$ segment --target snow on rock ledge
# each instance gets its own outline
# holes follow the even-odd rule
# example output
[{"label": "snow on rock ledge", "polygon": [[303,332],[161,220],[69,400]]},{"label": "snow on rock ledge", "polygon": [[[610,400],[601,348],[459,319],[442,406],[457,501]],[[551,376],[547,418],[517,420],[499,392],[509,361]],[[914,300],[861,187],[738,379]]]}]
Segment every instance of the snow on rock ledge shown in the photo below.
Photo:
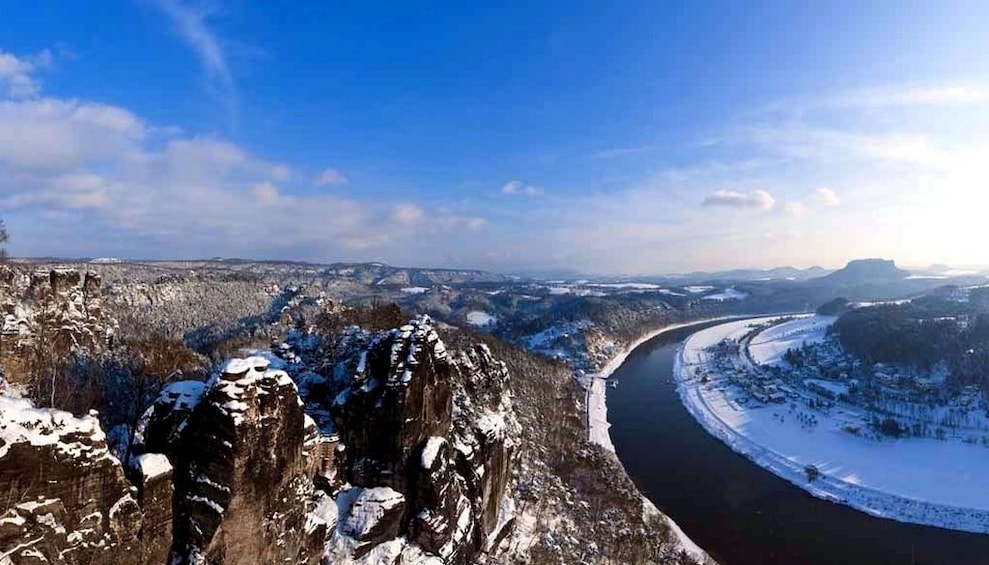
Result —
[{"label": "snow on rock ledge", "polygon": [[401,519],[405,506],[405,496],[389,487],[376,487],[367,489],[357,488],[357,492],[347,514],[341,522],[341,532],[361,542],[367,542],[372,544],[393,538],[398,534]]},{"label": "snow on rock ledge", "polygon": [[151,532],[142,531],[144,520],[118,460],[110,454],[104,434],[94,414],[78,418],[65,411],[35,408],[29,400],[0,396],[0,492],[4,493],[4,507],[0,507],[0,556],[13,557],[15,563],[25,562],[30,557],[34,562],[107,564],[112,563],[138,563],[155,541]]},{"label": "snow on rock ledge", "polygon": [[294,383],[284,371],[270,370],[268,358],[257,356],[227,361],[198,394],[198,388],[190,383],[174,385],[162,393],[148,422],[148,447],[155,451],[158,446],[151,444],[152,438],[166,438],[175,475],[175,532],[171,558],[177,563],[195,563],[198,555],[211,562],[219,560],[232,563],[296,561],[300,555],[318,557],[326,527],[307,524],[307,514],[315,507],[312,462],[305,446],[310,430]]}]

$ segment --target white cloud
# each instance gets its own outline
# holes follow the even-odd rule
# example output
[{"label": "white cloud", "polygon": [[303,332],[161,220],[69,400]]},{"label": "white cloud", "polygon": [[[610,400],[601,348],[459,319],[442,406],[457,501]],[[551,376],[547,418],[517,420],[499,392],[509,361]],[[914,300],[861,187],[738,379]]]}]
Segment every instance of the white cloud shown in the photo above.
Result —
[{"label": "white cloud", "polygon": [[522,181],[518,180],[512,180],[503,185],[501,191],[503,194],[510,195],[514,195],[537,196],[543,194],[543,188],[536,186],[528,185]]},{"label": "white cloud", "polygon": [[183,42],[195,53],[207,75],[210,85],[224,100],[231,109],[235,103],[236,93],[236,85],[229,67],[227,53],[218,35],[207,24],[207,20],[214,12],[207,6],[194,4],[180,0],[155,0],[155,2],[171,21]]},{"label": "white cloud", "polygon": [[821,206],[830,207],[836,206],[840,204],[840,200],[834,191],[825,187],[815,189],[809,200],[813,203]]},{"label": "white cloud", "polygon": [[40,70],[48,68],[53,64],[54,58],[51,52],[46,49],[34,55],[26,57],[19,57],[0,50],[0,93],[4,93],[11,98],[27,98],[35,96],[40,93],[40,85],[34,75]]},{"label": "white cloud", "polygon": [[125,108],[83,100],[46,97],[13,98],[0,91],[0,213],[17,235],[13,252],[37,255],[117,255],[126,257],[275,256],[320,259],[370,258],[397,261],[411,253],[416,264],[439,261],[450,247],[468,245],[468,237],[486,225],[486,219],[446,210],[431,214],[415,203],[391,203],[378,198],[359,200],[293,190],[292,179],[297,178],[285,164],[268,161],[222,138],[189,135],[176,128],[152,126]]},{"label": "white cloud", "polygon": [[258,202],[265,205],[274,203],[279,197],[279,191],[276,185],[269,182],[264,182],[256,184],[251,188]]},{"label": "white cloud", "polygon": [[989,100],[989,87],[976,84],[950,84],[946,85],[898,85],[856,90],[839,94],[822,100],[819,104],[838,108],[856,108],[871,109],[895,106],[968,104]]},{"label": "white cloud", "polygon": [[420,207],[416,205],[407,203],[396,205],[393,211],[392,216],[393,221],[403,225],[411,225],[419,222],[425,217],[425,211]]},{"label": "white cloud", "polygon": [[765,190],[759,189],[749,192],[742,192],[726,190],[720,190],[706,197],[702,202],[702,206],[707,207],[724,207],[744,209],[753,209],[763,211],[771,210],[775,205],[775,198]]},{"label": "white cloud", "polygon": [[38,92],[39,88],[31,74],[34,70],[31,64],[8,53],[0,52],[0,84],[6,87],[8,95],[17,98],[33,96]]},{"label": "white cloud", "polygon": [[787,215],[795,217],[802,217],[807,211],[807,205],[802,202],[798,201],[787,202],[784,206],[784,211]]},{"label": "white cloud", "polygon": [[590,158],[597,159],[613,159],[633,155],[645,153],[652,151],[658,146],[654,145],[641,145],[643,146],[625,147],[617,147],[598,151],[592,154]]},{"label": "white cloud", "polygon": [[349,179],[337,169],[328,168],[318,175],[315,181],[315,184],[320,187],[332,185],[343,185],[348,183]]},{"label": "white cloud", "polygon": [[45,98],[27,100],[0,100],[0,161],[10,166],[42,168],[55,167],[118,156],[131,150],[145,136],[145,128],[141,120],[131,113],[120,108],[86,101]]}]

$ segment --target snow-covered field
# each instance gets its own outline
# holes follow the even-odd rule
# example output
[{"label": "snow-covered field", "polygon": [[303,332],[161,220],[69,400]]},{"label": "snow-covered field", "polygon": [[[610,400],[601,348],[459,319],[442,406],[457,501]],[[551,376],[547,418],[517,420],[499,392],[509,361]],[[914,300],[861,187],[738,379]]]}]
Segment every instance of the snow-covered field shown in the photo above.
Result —
[{"label": "snow-covered field", "polygon": [[476,327],[485,327],[497,324],[499,318],[487,312],[474,310],[476,311],[469,311],[466,316],[467,322],[469,324]]},{"label": "snow-covered field", "polygon": [[696,294],[706,292],[711,290],[715,290],[713,286],[706,286],[695,285],[691,286],[687,286],[683,288],[688,292]]},{"label": "snow-covered field", "polygon": [[[678,354],[675,370],[680,396],[688,410],[707,431],[756,463],[821,498],[845,504],[879,517],[973,532],[989,533],[989,490],[986,478],[989,474],[989,449],[964,443],[915,438],[884,441],[876,441],[853,435],[841,429],[849,415],[840,409],[829,416],[813,411],[817,425],[807,425],[792,412],[789,404],[741,406],[731,388],[725,386],[711,365],[712,355],[705,350],[725,338],[739,339],[755,324],[769,321],[772,317],[758,320],[735,321],[697,332],[685,342]],[[782,340],[791,339],[788,332],[795,327],[806,328],[805,335],[813,335],[815,326],[824,322],[806,318],[776,332]],[[822,474],[815,481],[808,482],[806,465],[814,465]],[[764,350],[768,358],[782,347],[766,346]],[[709,383],[701,384],[700,374],[710,375]]]},{"label": "snow-covered field", "polygon": [[418,294],[422,294],[428,292],[430,289],[426,287],[416,286],[412,287],[404,287],[399,290],[404,293],[413,295]]},{"label": "snow-covered field", "polygon": [[655,284],[649,283],[626,282],[624,283],[587,283],[586,286],[603,288],[616,289],[657,289],[661,287]]},{"label": "snow-covered field", "polygon": [[718,301],[735,300],[742,300],[748,297],[746,293],[739,291],[734,288],[728,288],[718,293],[707,295],[702,297],[703,300],[714,300]]},{"label": "snow-covered field", "polygon": [[802,316],[797,319],[773,326],[753,337],[750,343],[749,349],[752,360],[761,365],[778,365],[783,363],[783,355],[790,349],[800,348],[803,344],[811,344],[823,341],[827,330],[838,317],[832,316]]}]

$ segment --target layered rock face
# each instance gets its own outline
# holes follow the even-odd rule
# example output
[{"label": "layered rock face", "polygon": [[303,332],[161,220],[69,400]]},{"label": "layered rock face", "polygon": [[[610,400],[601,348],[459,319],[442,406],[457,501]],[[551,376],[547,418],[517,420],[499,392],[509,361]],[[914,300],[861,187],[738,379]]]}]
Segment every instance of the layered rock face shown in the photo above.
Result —
[{"label": "layered rock face", "polygon": [[[313,467],[305,450],[307,421],[293,381],[282,371],[268,370],[268,360],[261,357],[230,360],[204,389],[201,397],[184,420],[181,413],[166,410],[149,422],[147,450],[169,450],[175,467],[175,482],[173,563],[273,563],[278,562],[317,563],[322,543],[319,532],[304,532],[305,514],[312,508]],[[165,396],[175,395],[174,386]]]},{"label": "layered rock face", "polygon": [[[485,346],[476,346],[465,352],[449,354],[427,318],[419,318],[404,327],[373,337],[370,346],[362,353],[350,386],[336,398],[337,423],[345,448],[344,474],[355,489],[378,491],[376,496],[401,495],[401,502],[391,505],[392,525],[354,535],[346,527],[339,530],[330,548],[351,547],[359,557],[386,546],[390,537],[404,536],[400,559],[439,558],[444,563],[465,563],[494,548],[512,521],[512,505],[508,487],[512,477],[515,443],[519,430],[512,411],[505,366],[495,361]],[[343,523],[366,509],[356,504],[340,507]]]},{"label": "layered rock face", "polygon": [[[5,493],[0,510],[0,563],[63,563],[67,564],[160,563],[165,560],[170,533],[170,504],[156,506],[143,515],[135,497],[136,493],[125,478],[119,462],[108,450],[105,437],[95,416],[77,418],[66,412],[34,408],[28,400],[0,396],[0,492]],[[171,488],[168,480],[156,483],[154,496],[170,500]]]}]

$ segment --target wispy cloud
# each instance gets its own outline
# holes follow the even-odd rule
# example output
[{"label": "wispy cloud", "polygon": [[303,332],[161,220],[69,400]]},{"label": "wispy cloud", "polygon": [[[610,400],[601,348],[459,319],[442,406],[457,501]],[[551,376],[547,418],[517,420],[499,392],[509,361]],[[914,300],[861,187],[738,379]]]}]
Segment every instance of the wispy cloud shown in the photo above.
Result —
[{"label": "wispy cloud", "polygon": [[836,206],[840,204],[840,200],[835,192],[829,188],[822,187],[815,190],[810,197],[810,201],[813,203],[821,206],[830,207]]},{"label": "wispy cloud", "polygon": [[346,184],[350,181],[343,173],[336,169],[328,168],[323,171],[316,177],[315,182],[316,186],[322,187],[332,185],[342,185]]},{"label": "wispy cloud", "polygon": [[776,100],[756,110],[754,116],[784,116],[798,120],[824,113],[848,111],[879,111],[923,107],[929,108],[979,104],[989,101],[989,84],[974,83],[919,84],[907,83],[852,89],[829,93],[798,96]]},{"label": "wispy cloud", "polygon": [[613,159],[633,155],[645,153],[656,149],[657,145],[641,145],[643,146],[623,147],[619,147],[606,149],[595,152],[590,156],[594,159]]},{"label": "wispy cloud", "polygon": [[50,67],[53,62],[53,56],[50,50],[46,49],[35,55],[26,57],[19,57],[0,50],[0,89],[5,90],[6,95],[13,98],[26,98],[35,96],[40,93],[40,86],[35,76],[37,71]]},{"label": "wispy cloud", "polygon": [[208,24],[208,19],[216,14],[215,9],[208,6],[186,2],[182,0],[153,0],[155,4],[168,16],[180,38],[195,54],[199,60],[207,77],[207,84],[228,108],[231,113],[236,113],[237,97],[236,84],[229,65],[227,52],[220,37]]},{"label": "wispy cloud", "polygon": [[[39,84],[28,98],[0,89],[0,213],[17,235],[15,252],[29,254],[151,256],[199,256],[203,253],[236,256],[290,256],[313,259],[369,258],[398,262],[411,256],[423,264],[458,260],[448,254],[452,248],[464,248],[487,226],[486,218],[460,210],[430,208],[419,203],[393,202],[381,197],[343,198],[326,191],[314,193],[307,187],[293,186],[293,179],[308,184],[283,163],[269,161],[228,140],[150,124],[129,109],[85,100],[45,96]],[[20,63],[28,58],[4,58],[5,77],[25,73],[30,81],[38,67]]]},{"label": "wispy cloud", "polygon": [[805,198],[801,200],[794,200],[786,202],[783,206],[783,212],[787,215],[793,217],[802,217],[811,210],[823,208],[830,208],[838,206],[841,202],[837,194],[829,188],[822,187],[815,190]]},{"label": "wispy cloud", "polygon": [[511,180],[503,185],[501,189],[501,193],[508,195],[514,195],[537,196],[541,195],[545,192],[541,187],[529,185],[520,180]]},{"label": "wispy cloud", "polygon": [[989,100],[989,86],[975,84],[951,84],[947,85],[905,85],[855,90],[822,99],[818,105],[839,108],[879,108],[897,106],[970,104]]},{"label": "wispy cloud", "polygon": [[763,211],[771,210],[775,206],[776,202],[775,198],[768,192],[762,189],[758,189],[750,192],[742,192],[727,190],[720,190],[704,198],[702,202],[702,207],[723,207],[741,209],[751,209]]}]

